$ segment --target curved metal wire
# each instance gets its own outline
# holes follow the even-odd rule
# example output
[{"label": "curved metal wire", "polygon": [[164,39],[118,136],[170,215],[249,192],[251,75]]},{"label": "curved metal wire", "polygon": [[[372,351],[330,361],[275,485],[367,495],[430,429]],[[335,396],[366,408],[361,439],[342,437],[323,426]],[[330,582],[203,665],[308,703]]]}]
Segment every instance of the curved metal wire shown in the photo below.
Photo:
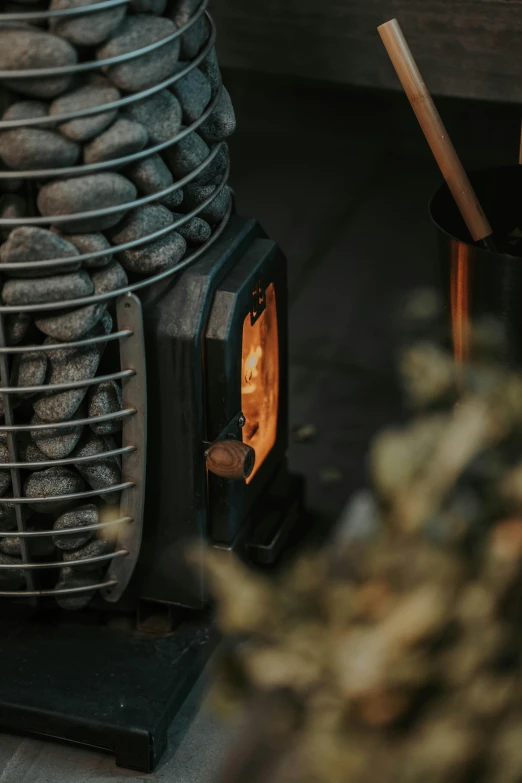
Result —
[{"label": "curved metal wire", "polygon": [[39,430],[43,431],[51,429],[70,428],[76,426],[89,425],[93,423],[101,423],[105,421],[111,421],[117,419],[121,419],[135,414],[136,410],[130,408],[94,417],[87,417],[82,419],[62,421],[53,423],[18,425],[0,425],[0,433],[4,432],[31,431]]},{"label": "curved metal wire", "polygon": [[58,530],[16,531],[4,532],[0,533],[0,540],[6,538],[38,538],[71,536],[88,532],[92,532],[112,526],[133,522],[132,517],[125,516],[114,520],[73,528]]},{"label": "curved metal wire", "polygon": [[20,497],[0,498],[0,504],[5,503],[9,505],[26,505],[34,503],[42,503],[61,502],[89,497],[93,497],[121,491],[130,488],[134,486],[133,482],[124,482],[119,484],[108,487],[63,495],[44,497]]},{"label": "curved metal wire", "polygon": [[101,376],[94,376],[90,378],[82,380],[51,384],[46,384],[23,387],[14,386],[6,387],[0,387],[0,394],[34,394],[40,392],[59,392],[77,388],[82,388],[108,381],[113,381],[134,376],[135,371],[130,369]]},{"label": "curved metal wire", "polygon": [[[65,595],[69,596],[77,594],[93,592],[115,586],[117,583],[116,579],[107,581],[87,586],[72,588],[45,590],[8,591],[0,591],[0,597],[13,598],[26,598],[53,597]],[[63,562],[61,567],[64,567]]]},{"label": "curved metal wire", "polygon": [[[15,469],[33,469],[40,470],[49,467],[56,467],[86,463],[91,463],[128,453],[136,450],[137,446],[128,446],[120,448],[104,451],[92,456],[72,457],[61,459],[44,460],[36,462],[16,462],[0,463],[0,470]],[[3,534],[0,531],[0,540]]]},{"label": "curved metal wire", "polygon": [[[171,86],[182,79],[198,66],[207,56],[215,44],[216,38],[216,29],[211,17],[207,12],[206,17],[210,31],[207,41],[197,56],[188,63],[186,67],[170,77],[147,89],[131,94],[112,102],[58,115],[50,115],[43,117],[26,118],[18,120],[0,120],[0,131],[36,126],[40,128],[64,123],[71,120],[79,119],[123,108],[128,105],[141,101]],[[2,172],[3,179],[6,173]]]},{"label": "curved metal wire", "polygon": [[127,5],[131,0],[103,0],[90,6],[82,6],[71,8],[58,9],[50,11],[33,11],[0,13],[0,23],[4,22],[23,21],[33,21],[77,16],[104,10],[121,5]]},{"label": "curved metal wire", "polygon": [[[231,202],[229,202],[226,214],[208,241],[194,252],[170,269],[112,292],[104,294],[93,295],[58,303],[52,303],[10,306],[0,305],[0,313],[34,312],[70,308],[75,308],[81,306],[110,300],[123,294],[139,290],[150,285],[173,275],[190,265],[215,243],[226,227],[232,210]],[[226,177],[206,201],[207,205],[213,201],[227,183]],[[204,207],[204,202],[198,208],[184,218],[196,216]],[[175,230],[175,224],[161,230],[162,235]],[[155,232],[153,237],[161,232]]]},{"label": "curved metal wire", "polygon": [[[191,124],[166,141],[125,156],[94,163],[60,168],[56,167],[50,169],[32,170],[16,170],[0,171],[0,180],[5,179],[46,179],[58,177],[63,178],[73,178],[115,169],[119,169],[158,153],[180,141],[191,133],[198,129],[214,110],[221,96],[222,87],[220,87],[200,117]],[[210,156],[203,162],[208,165],[213,160]],[[3,129],[0,122],[0,132]]]},{"label": "curved metal wire", "polygon": [[46,344],[0,347],[0,354],[21,354],[39,352],[46,352],[74,348],[83,348],[89,346],[107,342],[131,337],[133,333],[129,330],[124,330],[107,335],[104,335],[66,343]]},{"label": "curved metal wire", "polygon": [[135,50],[101,60],[83,62],[68,66],[60,66],[48,68],[42,68],[18,70],[0,70],[0,80],[16,80],[40,78],[70,76],[119,64],[133,60],[157,50],[179,38],[193,26],[205,11],[208,0],[203,0],[200,7],[183,27],[159,40]]},{"label": "curved metal wire", "polygon": [[17,563],[15,564],[4,564],[0,563],[0,571],[19,570],[28,571],[35,570],[40,570],[69,567],[73,568],[80,567],[83,565],[113,560],[116,558],[126,556],[129,554],[126,550],[121,550],[116,552],[89,558],[85,558],[80,560],[64,561],[42,562],[30,563],[22,565]]}]

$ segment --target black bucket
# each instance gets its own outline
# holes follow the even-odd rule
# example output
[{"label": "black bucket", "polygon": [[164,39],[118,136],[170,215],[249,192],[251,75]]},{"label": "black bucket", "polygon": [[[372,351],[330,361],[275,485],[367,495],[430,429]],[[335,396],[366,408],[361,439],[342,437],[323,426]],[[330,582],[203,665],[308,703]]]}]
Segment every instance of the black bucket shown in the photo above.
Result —
[{"label": "black bucket", "polygon": [[[441,285],[450,320],[455,357],[458,362],[466,361],[469,351],[469,324],[480,318],[489,317],[502,325],[506,342],[498,360],[511,369],[522,369],[522,258],[512,255],[493,252],[478,247],[474,244],[448,187],[445,183],[430,201],[430,214],[438,231]],[[522,232],[522,166],[518,165],[477,171],[469,175],[471,182],[496,235],[502,237],[518,226]]]}]

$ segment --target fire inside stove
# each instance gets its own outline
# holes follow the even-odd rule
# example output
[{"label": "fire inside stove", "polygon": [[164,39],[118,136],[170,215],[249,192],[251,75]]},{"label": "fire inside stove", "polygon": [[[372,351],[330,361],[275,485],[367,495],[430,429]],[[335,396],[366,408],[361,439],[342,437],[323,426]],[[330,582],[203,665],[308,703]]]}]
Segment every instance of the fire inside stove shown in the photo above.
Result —
[{"label": "fire inside stove", "polygon": [[244,320],[242,343],[242,387],[241,391],[242,409],[246,422],[242,432],[243,442],[253,448],[256,454],[256,462],[253,470],[246,483],[251,482],[275,444],[277,435],[279,388],[279,343],[275,289],[273,283],[268,286],[265,293],[266,301],[265,308],[255,321],[250,313]]}]

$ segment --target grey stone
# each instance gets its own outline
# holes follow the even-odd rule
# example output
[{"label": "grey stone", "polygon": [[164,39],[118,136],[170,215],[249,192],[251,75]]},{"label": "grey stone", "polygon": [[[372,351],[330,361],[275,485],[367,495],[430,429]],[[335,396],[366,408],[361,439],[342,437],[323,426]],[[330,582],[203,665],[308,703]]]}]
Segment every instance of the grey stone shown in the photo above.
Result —
[{"label": "grey stone", "polygon": [[[41,498],[65,496],[85,491],[86,487],[84,480],[76,471],[63,467],[52,467],[41,471],[33,472],[25,482],[24,495],[29,498]],[[62,513],[77,501],[65,498],[61,500],[47,502],[43,501],[30,503],[29,507],[38,513],[49,514]]]},{"label": "grey stone", "polygon": [[[71,565],[76,561],[84,559],[106,555],[112,552],[114,548],[114,544],[109,540],[102,538],[96,538],[83,546],[73,551],[63,551],[63,561]],[[89,572],[97,569],[101,566],[107,566],[110,561],[106,561],[96,562],[92,564],[85,564],[74,567],[76,571]]]},{"label": "grey stone", "polygon": [[[30,540],[29,547],[32,555],[36,557],[52,557],[54,553],[54,546],[50,538],[46,536],[44,537],[37,537]],[[0,539],[0,551],[12,557],[21,558],[22,553],[21,548],[21,540],[19,536]],[[36,529],[30,524],[28,530],[31,532]]]},{"label": "grey stone", "polygon": [[4,495],[11,486],[11,474],[9,470],[0,470],[0,498]]},{"label": "grey stone", "polygon": [[193,181],[194,183],[203,184],[219,184],[219,183],[226,171],[229,161],[229,155],[228,146],[225,141],[219,145],[219,149],[215,157]]},{"label": "grey stone", "polygon": [[19,305],[36,304],[52,302],[62,302],[91,295],[94,289],[92,281],[87,272],[82,269],[72,273],[32,279],[19,278],[8,280],[4,285],[2,291],[2,297],[6,305]]},{"label": "grey stone", "polygon": [[[93,417],[104,416],[122,410],[123,405],[121,389],[115,381],[105,381],[100,384],[90,389],[88,396],[88,404],[87,411],[89,417]],[[90,424],[91,430],[98,435],[108,435],[113,434],[121,430],[122,426],[121,418],[112,420]]]},{"label": "grey stone", "polygon": [[173,184],[173,178],[171,173],[158,153],[144,158],[129,166],[125,170],[126,175],[136,186],[141,195],[150,195],[165,189]]},{"label": "grey stone", "polygon": [[[48,105],[45,101],[29,100],[22,101],[18,101],[9,106],[2,116],[2,120],[9,121],[23,120],[46,117],[48,112]],[[32,127],[39,127],[37,126],[29,126]]]},{"label": "grey stone", "polygon": [[[86,233],[82,234],[71,234],[67,236],[68,240],[76,247],[81,255],[98,252],[105,250],[111,251],[111,245],[105,236],[100,233]],[[96,268],[106,266],[113,258],[112,251],[105,254],[91,259],[87,259],[82,262],[83,266],[89,268]]]},{"label": "grey stone", "polygon": [[[26,262],[71,258],[80,254],[77,248],[64,238],[46,229],[29,226],[22,226],[11,231],[6,241],[0,248],[0,263],[17,263],[22,264]],[[81,262],[74,261],[64,265],[50,266],[39,269],[33,268],[26,270],[7,270],[7,274],[12,277],[46,277],[73,271],[80,268]]]},{"label": "grey stone", "polygon": [[142,124],[126,118],[119,118],[109,128],[84,147],[84,164],[91,164],[124,157],[140,151],[146,146],[148,139],[148,132]]},{"label": "grey stone", "polygon": [[66,138],[56,131],[31,127],[21,127],[21,128],[5,131],[0,134],[0,155],[5,164],[11,169],[16,170],[44,169],[61,168],[72,166],[78,161],[80,154],[80,147],[74,142]]},{"label": "grey stone", "polygon": [[[86,573],[70,567],[61,568],[60,577],[55,587],[56,590],[63,590],[75,588],[86,588],[99,583],[97,572],[92,572]],[[96,590],[86,590],[78,593],[56,595],[55,599],[60,608],[71,611],[78,611],[86,607],[95,595]]]},{"label": "grey stone", "polygon": [[[112,83],[126,92],[134,92],[144,90],[157,84],[172,75],[179,57],[179,38],[175,38],[147,54],[107,67],[106,72]],[[131,52],[161,40],[173,34],[177,29],[175,24],[168,18],[142,14],[127,16],[105,44],[97,49],[96,57],[101,60]]]},{"label": "grey stone", "polygon": [[70,342],[78,340],[87,332],[94,327],[103,314],[106,308],[105,302],[73,309],[61,310],[50,314],[44,313],[40,316],[35,316],[35,323],[39,330],[48,336],[52,337],[56,340],[66,342]]},{"label": "grey stone", "polygon": [[180,179],[191,173],[198,166],[208,157],[210,150],[208,146],[202,138],[196,133],[192,132],[164,151],[164,155],[172,171],[176,178]]},{"label": "grey stone", "polygon": [[[40,213],[45,216],[69,215],[123,205],[135,200],[137,194],[135,186],[127,179],[116,173],[101,173],[81,177],[55,181],[45,185],[40,190],[37,201]],[[80,233],[102,230],[116,225],[127,210],[123,209],[109,215],[68,221],[59,226],[64,233]]]},{"label": "grey stone", "polygon": [[[206,39],[206,27],[204,15],[201,15],[188,31],[181,36],[181,57],[186,60],[191,60],[196,56],[202,47]],[[202,0],[177,0],[172,16],[178,28],[185,26],[200,6]]]},{"label": "grey stone", "polygon": [[[104,459],[99,459],[92,462],[79,462],[74,465],[90,487],[94,490],[101,490],[121,484],[121,466],[117,457],[109,457]],[[90,433],[88,437],[75,449],[73,456],[77,457],[94,456],[116,448],[113,440]],[[113,504],[118,501],[120,492],[101,493],[99,497],[104,503]]]},{"label": "grey stone", "polygon": [[222,82],[222,79],[215,47],[212,48],[206,58],[199,64],[199,68],[209,81],[211,85],[212,93],[215,94],[219,88]]},{"label": "grey stone", "polygon": [[[117,253],[117,257],[128,271],[141,274],[156,274],[173,267],[182,257],[186,248],[186,244],[182,237],[172,230],[169,234],[151,242]],[[173,224],[172,214],[165,207],[158,205],[146,205],[131,212],[124,220],[113,237],[114,243],[123,244],[147,236]]]},{"label": "grey stone", "polygon": [[22,565],[21,559],[12,557],[0,551],[0,586],[4,590],[16,590],[23,589],[25,585],[24,571],[20,569],[5,569],[1,568],[2,565]]},{"label": "grey stone", "polygon": [[[76,65],[77,59],[77,54],[75,49],[65,40],[53,34],[33,28],[26,28],[12,29],[4,27],[0,29],[0,70],[22,70],[51,68]],[[50,98],[58,95],[66,90],[71,80],[70,75],[33,78],[11,80],[7,79],[3,80],[3,84],[17,92],[40,98]]]},{"label": "grey stone", "polygon": [[[76,446],[83,432],[83,425],[64,428],[54,428],[47,430],[31,430],[31,435],[34,441],[42,453],[46,455],[49,459],[63,459],[69,456]],[[81,405],[71,418],[71,422],[77,419],[85,418],[85,412]],[[37,425],[46,423],[35,413],[32,418],[30,423]]]},{"label": "grey stone", "polygon": [[[125,5],[119,5],[105,10],[79,15],[51,19],[49,26],[52,31],[78,46],[94,46],[103,42],[120,23],[124,17],[126,12]],[[52,0],[49,7],[50,10],[58,10],[86,6],[98,3],[100,0]]]},{"label": "grey stone", "polygon": [[[28,463],[46,462],[48,458],[36,445],[28,431],[24,431],[17,434],[17,450],[19,460]],[[33,466],[32,471],[45,469],[42,467],[34,468]]]},{"label": "grey stone", "polygon": [[8,498],[12,497],[12,493],[10,493],[0,500],[0,532],[8,532],[16,528],[16,516],[15,503],[8,503]]},{"label": "grey stone", "polygon": [[130,0],[130,11],[134,13],[152,14],[160,17],[164,12],[167,6],[167,0]]},{"label": "grey stone", "polygon": [[[207,77],[197,68],[193,68],[187,75],[172,84],[169,88],[178,99],[182,107],[183,121],[186,125],[190,125],[196,121],[201,116],[211,100],[212,95],[212,91],[210,83]],[[189,63],[183,62],[178,64],[178,70],[182,71]]]},{"label": "grey stone", "polygon": [[236,121],[235,114],[230,96],[226,88],[223,86],[220,98],[215,108],[199,127],[198,132],[208,143],[217,142],[229,137],[236,131]]},{"label": "grey stone", "polygon": [[126,272],[118,261],[114,260],[107,266],[92,273],[92,277],[95,294],[100,295],[121,289],[128,285],[128,278]]},{"label": "grey stone", "polygon": [[[5,220],[12,220],[25,217],[27,212],[27,204],[25,199],[21,196],[14,194],[5,194],[0,197],[0,219]],[[5,237],[9,235],[11,228],[1,229],[1,234]]]},{"label": "grey stone", "polygon": [[[93,504],[88,504],[71,510],[59,517],[53,525],[53,530],[65,530],[98,524],[99,522],[99,515],[97,507]],[[54,536],[53,541],[56,547],[62,550],[74,550],[87,544],[93,535],[93,531],[86,531],[88,532],[64,536]]]},{"label": "grey stone", "polygon": [[[64,95],[52,102],[49,111],[50,115],[57,116],[92,108],[117,101],[121,96],[117,89],[108,84],[107,86],[86,85]],[[59,125],[59,130],[68,138],[78,142],[86,142],[103,132],[113,121],[117,114],[117,109],[112,109],[101,113],[69,120]]]},{"label": "grey stone", "polygon": [[[230,189],[226,185],[213,200],[206,207],[202,209],[198,216],[205,220],[211,225],[218,223],[225,215],[230,202]],[[205,185],[189,184],[184,191],[184,198],[183,207],[186,212],[190,212],[202,204],[216,189],[216,185]]]},{"label": "grey stone", "polygon": [[11,557],[21,558],[21,539],[18,537],[9,537],[4,539],[0,538],[0,552]]},{"label": "grey stone", "polygon": [[43,385],[45,381],[47,366],[47,355],[42,351],[30,351],[22,354],[15,355],[11,374],[11,385],[16,386],[23,387]]},{"label": "grey stone", "polygon": [[[99,344],[73,348],[66,348],[49,351],[48,358],[50,369],[48,380],[49,384],[70,382],[90,379],[95,376],[101,356],[101,349]],[[87,392],[87,387],[82,387],[59,392],[50,392],[33,403],[34,410],[45,422],[57,422],[71,419],[83,400]],[[95,328],[86,334],[92,336],[99,333]],[[49,337],[43,342],[49,344],[55,341]]]},{"label": "grey stone", "polygon": [[[209,224],[204,220],[198,217],[195,217],[178,227],[176,230],[185,240],[190,245],[199,246],[207,242],[211,235],[211,229]],[[175,221],[184,217],[181,214],[173,213],[173,217]]]},{"label": "grey stone", "polygon": [[[7,179],[2,179],[2,189],[4,192],[4,194],[11,193],[15,193],[23,189],[24,185],[24,180],[20,178],[11,178]],[[0,172],[6,172],[9,170],[0,159]]]},{"label": "grey stone", "polygon": [[174,210],[182,204],[184,196],[182,189],[178,188],[178,189],[173,190],[166,196],[162,198],[159,202],[160,204],[170,210]]},{"label": "grey stone", "polygon": [[161,144],[173,138],[179,131],[181,127],[182,110],[179,100],[166,89],[158,92],[146,98],[126,106],[125,113],[133,119],[145,126],[149,134],[149,141],[151,145]]},{"label": "grey stone", "polygon": [[20,312],[20,313],[7,314],[6,325],[6,340],[8,345],[11,346],[18,345],[23,340],[27,333],[32,322],[31,317],[28,313]]}]

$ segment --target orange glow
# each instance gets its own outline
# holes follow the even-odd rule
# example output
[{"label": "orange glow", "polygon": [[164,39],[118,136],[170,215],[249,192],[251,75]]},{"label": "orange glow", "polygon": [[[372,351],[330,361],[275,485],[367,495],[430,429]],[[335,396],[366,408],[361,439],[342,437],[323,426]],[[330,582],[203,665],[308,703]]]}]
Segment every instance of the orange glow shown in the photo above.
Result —
[{"label": "orange glow", "polygon": [[463,364],[467,361],[469,354],[469,329],[470,307],[469,295],[470,291],[470,254],[468,246],[461,243],[451,242],[451,261],[450,284],[452,329],[454,355],[457,366],[461,369]]},{"label": "orange glow", "polygon": [[266,291],[266,309],[252,326],[250,313],[246,318],[243,327],[242,352],[242,376],[241,403],[246,422],[242,432],[243,442],[252,447],[256,453],[255,468],[246,483],[250,483],[275,444],[277,431],[279,388],[279,353],[276,302],[274,285],[270,284]]}]

